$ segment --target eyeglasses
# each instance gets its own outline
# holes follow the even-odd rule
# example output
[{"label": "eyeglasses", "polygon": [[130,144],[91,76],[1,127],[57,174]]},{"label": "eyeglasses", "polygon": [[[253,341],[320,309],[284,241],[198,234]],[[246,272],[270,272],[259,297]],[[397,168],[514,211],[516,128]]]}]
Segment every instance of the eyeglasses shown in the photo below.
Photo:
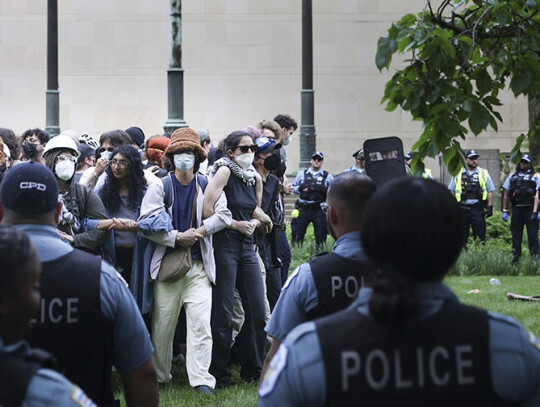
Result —
[{"label": "eyeglasses", "polygon": [[257,148],[257,145],[255,144],[248,146],[240,146],[236,147],[236,149],[240,149],[240,151],[244,154],[249,152],[247,151],[256,152]]},{"label": "eyeglasses", "polygon": [[113,159],[110,164],[112,168],[112,166],[127,167],[129,164],[129,162],[125,160],[117,160]]},{"label": "eyeglasses", "polygon": [[58,161],[69,161],[73,163],[75,163],[77,162],[77,158],[73,157],[75,156],[67,155],[59,155],[57,158]]},{"label": "eyeglasses", "polygon": [[40,139],[38,138],[32,137],[28,137],[30,138],[26,138],[26,140],[24,141],[26,141],[33,144],[36,143],[41,143]]},{"label": "eyeglasses", "polygon": [[327,212],[330,207],[331,209],[331,206],[325,202],[321,202],[323,203],[320,203],[320,205],[322,212],[326,215]]},{"label": "eyeglasses", "polygon": [[311,159],[314,161],[321,161],[322,163],[323,159],[323,158],[316,156]]}]

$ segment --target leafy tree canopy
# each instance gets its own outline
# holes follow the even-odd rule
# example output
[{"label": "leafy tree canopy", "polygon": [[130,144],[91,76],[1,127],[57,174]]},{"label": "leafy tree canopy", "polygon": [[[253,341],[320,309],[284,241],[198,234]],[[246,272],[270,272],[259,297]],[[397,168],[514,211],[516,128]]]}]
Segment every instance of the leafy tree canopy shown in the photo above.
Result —
[{"label": "leafy tree canopy", "polygon": [[[405,67],[397,71],[387,83],[382,103],[386,103],[386,110],[393,111],[398,107],[411,113],[414,119],[423,121],[423,132],[413,147],[413,167],[418,171],[423,170],[422,158],[427,156],[434,157],[440,152],[451,174],[455,175],[463,167],[464,155],[459,143],[460,139],[464,140],[469,130],[476,136],[489,127],[497,131],[502,118],[496,107],[501,105],[500,92],[508,86],[515,95],[540,95],[540,7],[540,0],[427,0],[424,10],[417,15],[407,14],[391,26],[387,36],[379,38],[377,46],[376,63],[379,70],[390,67],[392,56],[396,53],[410,55]],[[525,140],[540,139],[540,125],[536,124],[527,133],[519,136],[512,151],[512,162],[518,161],[521,156],[520,148]],[[531,101],[533,105],[540,102],[540,96],[532,97]]]}]

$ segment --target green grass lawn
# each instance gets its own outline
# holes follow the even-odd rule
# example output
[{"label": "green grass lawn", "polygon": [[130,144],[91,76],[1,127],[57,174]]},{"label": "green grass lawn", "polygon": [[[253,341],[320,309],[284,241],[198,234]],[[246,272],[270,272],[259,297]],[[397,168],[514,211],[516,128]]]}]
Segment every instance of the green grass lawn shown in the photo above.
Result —
[{"label": "green grass lawn", "polygon": [[[506,297],[507,291],[524,295],[540,295],[540,278],[537,277],[540,263],[529,258],[525,252],[521,263],[516,266],[510,266],[510,246],[506,235],[504,239],[488,241],[487,246],[473,245],[464,252],[445,281],[464,303],[511,316],[519,321],[529,330],[540,337],[539,302],[508,301]],[[189,386],[184,365],[172,367],[173,380],[168,384],[160,387],[160,406],[232,406],[236,407],[253,406],[257,405],[257,384],[240,384],[227,390],[217,390],[215,397],[211,398],[199,394]],[[306,261],[316,253],[312,228],[310,227],[306,235],[306,242],[303,246],[293,248],[290,273],[300,264]],[[121,397],[119,377],[115,375],[115,386],[117,397]],[[238,368],[233,367],[233,381],[241,383]],[[501,286],[492,286],[489,281],[492,276],[501,280]],[[334,240],[329,236],[326,247],[322,250],[331,251]],[[479,294],[469,294],[469,290],[480,290]],[[500,236],[500,231],[496,231],[492,234]]]}]

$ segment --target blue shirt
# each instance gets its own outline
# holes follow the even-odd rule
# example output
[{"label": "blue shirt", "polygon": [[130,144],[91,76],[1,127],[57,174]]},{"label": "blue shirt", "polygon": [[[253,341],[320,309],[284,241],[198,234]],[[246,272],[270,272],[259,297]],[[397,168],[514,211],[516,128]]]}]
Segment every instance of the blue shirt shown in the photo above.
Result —
[{"label": "blue shirt", "polygon": [[[299,326],[290,333],[274,357],[259,389],[259,407],[275,406],[325,406],[327,394],[324,362],[322,358],[318,336],[314,322],[308,322]],[[504,399],[522,402],[522,406],[540,406],[540,345],[537,339],[523,328],[516,320],[506,316],[489,312],[489,343],[492,383],[496,394]],[[418,283],[417,290],[420,300],[419,318],[426,318],[436,313],[445,301],[458,302],[458,297],[443,283]],[[372,288],[362,288],[357,298],[350,307],[354,308],[361,314],[369,316],[368,304],[372,293]]]},{"label": "blue shirt", "polygon": [[[28,385],[22,407],[43,407],[47,406],[70,407],[83,406],[94,407],[96,406],[81,389],[56,371],[48,369],[39,369],[31,379]],[[22,356],[27,356],[30,352],[30,345],[25,341],[20,341],[6,346],[0,336],[0,352]]]},{"label": "blue shirt", "polygon": [[[147,330],[139,310],[132,295],[124,282],[118,275],[116,271],[109,263],[101,261],[100,292],[101,310],[106,317],[114,321],[113,345],[112,361],[115,367],[120,373],[127,373],[135,370],[147,362],[153,354],[154,350]],[[52,261],[74,250],[72,246],[62,241],[54,227],[44,225],[22,224],[14,226],[27,233],[30,239],[36,248],[42,262]]]},{"label": "blue shirt", "polygon": [[[486,169],[487,178],[486,186],[487,192],[491,192],[495,190],[495,187],[491,178],[489,174]],[[473,170],[468,170],[464,168],[462,170],[457,176],[462,176],[463,172],[467,172],[470,175],[474,174],[479,172],[479,166]],[[450,182],[448,189],[455,192],[456,178],[457,177],[453,177]],[[462,202],[462,203],[466,205],[473,205],[478,203],[478,199],[468,199]]]},{"label": "blue shirt", "polygon": [[[300,171],[297,175],[293,184],[293,190],[295,194],[299,195],[300,193],[299,187],[303,183],[304,179],[304,171]],[[307,169],[307,173],[311,174],[315,177],[320,174],[322,175],[323,168],[318,171],[314,172],[312,167]],[[325,185],[327,189],[333,179],[333,177],[329,172],[325,180]],[[305,203],[311,203],[314,201],[309,201],[299,198],[299,201]]]},{"label": "blue shirt", "polygon": [[[307,321],[307,313],[318,306],[318,293],[316,288],[314,278],[309,263],[303,263],[297,268],[284,285],[280,295],[265,330],[273,337],[283,341],[288,333],[295,327],[300,324]],[[366,260],[360,241],[360,231],[354,231],[342,235],[335,243],[333,250],[334,253],[351,260]]]}]

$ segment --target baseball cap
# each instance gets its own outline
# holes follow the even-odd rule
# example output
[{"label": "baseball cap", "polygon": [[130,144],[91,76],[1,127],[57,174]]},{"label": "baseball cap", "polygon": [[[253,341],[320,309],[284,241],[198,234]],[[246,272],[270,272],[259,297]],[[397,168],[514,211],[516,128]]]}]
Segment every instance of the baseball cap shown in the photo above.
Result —
[{"label": "baseball cap", "polygon": [[469,150],[468,150],[466,154],[467,158],[478,157],[479,157],[479,155],[477,151],[473,149]]},{"label": "baseball cap", "polygon": [[404,159],[407,160],[411,159],[412,158],[412,154],[410,150],[408,153],[404,155]]},{"label": "baseball cap", "polygon": [[352,156],[355,158],[359,158],[357,157],[364,158],[364,153],[363,149],[361,149],[357,150]]},{"label": "baseball cap", "polygon": [[95,155],[96,151],[91,147],[85,143],[82,142],[77,145],[78,152],[79,150],[80,155],[77,162],[80,163],[84,161],[84,159],[92,155]]},{"label": "baseball cap", "polygon": [[257,145],[257,152],[258,154],[262,153],[263,154],[271,152],[282,147],[281,143],[277,143],[273,140],[266,137],[260,137],[255,140],[255,141]]},{"label": "baseball cap", "polygon": [[313,153],[311,157],[312,158],[316,157],[317,156],[323,159],[324,159],[324,156],[322,152],[318,151],[317,151]]},{"label": "baseball cap", "polygon": [[56,208],[58,201],[58,188],[56,179],[52,172],[45,165],[31,161],[12,167],[5,175],[0,186],[0,201],[5,208],[9,209],[22,214],[43,214],[51,211]]},{"label": "baseball cap", "polygon": [[525,161],[529,163],[532,163],[532,160],[529,154],[523,154],[521,158],[521,161]]}]

